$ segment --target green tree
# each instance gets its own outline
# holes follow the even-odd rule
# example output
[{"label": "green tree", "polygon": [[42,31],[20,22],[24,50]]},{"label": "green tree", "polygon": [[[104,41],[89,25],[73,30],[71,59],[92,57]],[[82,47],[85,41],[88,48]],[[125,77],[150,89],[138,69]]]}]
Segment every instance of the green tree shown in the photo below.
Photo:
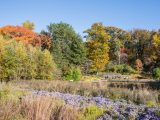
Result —
[{"label": "green tree", "polygon": [[22,23],[23,27],[29,29],[30,30],[34,30],[35,28],[35,24],[32,22],[28,20],[26,20],[26,21]]},{"label": "green tree", "polygon": [[16,46],[15,43],[10,44],[6,44],[4,39],[2,38],[1,37],[0,44],[1,48],[0,49],[0,57],[1,55],[0,60],[0,75],[1,81],[3,80],[8,81],[15,78],[16,74],[17,64],[17,58],[15,56],[15,52],[14,47]]},{"label": "green tree", "polygon": [[89,34],[87,36],[87,40],[86,44],[88,49],[87,53],[88,52],[87,56],[90,61],[91,59],[91,64],[90,68],[91,72],[99,72],[104,70],[106,65],[109,61],[109,48],[108,41],[110,37],[108,33],[106,33],[105,28],[101,23],[96,23],[91,26],[91,29],[86,30],[85,33]]},{"label": "green tree", "polygon": [[53,44],[51,52],[53,53],[55,62],[56,62],[59,68],[65,69],[69,67],[67,66],[76,65],[80,65],[84,62],[86,54],[85,46],[84,45],[82,39],[74,30],[69,24],[64,23],[60,22],[61,23],[54,23],[49,25],[48,28],[48,33],[52,36]]},{"label": "green tree", "polygon": [[29,79],[35,79],[37,75],[37,65],[38,67],[37,63],[38,59],[36,52],[37,54],[37,50],[38,48],[31,46],[33,45],[28,45],[27,48],[27,55],[26,66],[27,64],[26,69],[26,75],[27,73],[26,78]]},{"label": "green tree", "polygon": [[[18,42],[14,49],[15,51],[15,56],[17,59],[17,72],[16,70],[17,75],[17,79],[21,79],[23,77],[26,77],[26,73],[27,75],[26,71],[28,59],[27,56],[28,56],[27,53],[26,48],[23,43],[19,42],[19,44]],[[25,79],[27,78],[23,78]]]},{"label": "green tree", "polygon": [[56,70],[55,64],[51,55],[49,51],[45,49],[42,53],[39,49],[39,51],[37,51],[36,55],[37,53],[37,62],[36,60],[37,64],[37,78],[40,79],[51,79],[49,80],[53,79],[54,76],[53,75],[55,68]]},{"label": "green tree", "polygon": [[155,68],[154,70],[153,68],[153,72],[152,75],[153,73],[153,78],[160,80],[160,68]]}]

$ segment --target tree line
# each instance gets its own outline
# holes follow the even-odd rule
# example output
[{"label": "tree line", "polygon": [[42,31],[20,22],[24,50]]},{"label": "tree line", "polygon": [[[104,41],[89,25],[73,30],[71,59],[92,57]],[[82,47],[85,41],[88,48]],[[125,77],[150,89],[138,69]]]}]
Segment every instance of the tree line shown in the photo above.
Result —
[{"label": "tree line", "polygon": [[123,74],[152,74],[158,78],[160,77],[160,30],[154,30],[136,29],[129,31],[124,30],[116,27],[105,26],[101,23],[95,23],[88,29],[83,32],[87,34],[85,37],[85,42],[80,35],[76,33],[72,26],[66,23],[61,22],[59,23],[52,23],[47,26],[47,30],[43,30],[39,33],[34,32],[35,24],[29,21],[25,21],[21,26],[13,26],[9,25],[0,28],[0,52],[1,56],[0,61],[0,65],[1,69],[0,74],[2,80],[5,79],[9,80],[12,79],[53,79],[58,74],[62,78],[70,80],[72,79],[79,80],[82,74],[96,74],[102,72],[117,72]]}]

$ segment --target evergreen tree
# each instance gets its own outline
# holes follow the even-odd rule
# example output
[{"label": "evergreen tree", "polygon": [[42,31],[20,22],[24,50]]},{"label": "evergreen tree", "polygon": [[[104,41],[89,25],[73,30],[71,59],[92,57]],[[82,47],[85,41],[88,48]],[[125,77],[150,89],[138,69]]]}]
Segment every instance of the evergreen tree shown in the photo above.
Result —
[{"label": "evergreen tree", "polygon": [[49,33],[52,37],[53,42],[53,46],[51,52],[53,53],[54,59],[57,64],[59,68],[63,69],[62,70],[67,68],[72,65],[80,65],[84,62],[86,53],[85,47],[83,43],[82,39],[74,30],[69,24],[64,23],[60,22],[62,23],[54,23],[49,25],[48,28],[48,35]]}]

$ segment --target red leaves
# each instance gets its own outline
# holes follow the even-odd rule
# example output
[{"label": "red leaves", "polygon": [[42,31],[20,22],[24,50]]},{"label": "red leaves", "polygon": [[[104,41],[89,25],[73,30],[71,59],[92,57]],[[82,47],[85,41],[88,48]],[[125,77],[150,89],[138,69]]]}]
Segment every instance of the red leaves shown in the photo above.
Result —
[{"label": "red leaves", "polygon": [[13,26],[7,25],[9,26],[5,26],[1,28],[0,29],[0,34],[1,34],[6,37],[12,38],[18,41],[21,41],[27,44],[32,44],[34,46],[43,46],[45,48],[50,48],[51,44],[51,38],[48,36],[39,34],[25,28],[20,26]]}]

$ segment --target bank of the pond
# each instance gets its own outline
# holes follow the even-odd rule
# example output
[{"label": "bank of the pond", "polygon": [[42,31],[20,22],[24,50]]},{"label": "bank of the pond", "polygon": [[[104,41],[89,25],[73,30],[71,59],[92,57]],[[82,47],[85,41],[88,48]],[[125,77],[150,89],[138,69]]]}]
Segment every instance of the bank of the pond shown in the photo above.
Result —
[{"label": "bank of the pond", "polygon": [[155,90],[160,90],[160,81],[154,80],[99,80],[95,81],[92,81],[92,83],[98,86],[105,84],[109,85],[107,86],[110,87],[120,88],[135,89],[146,89],[144,88]]}]

